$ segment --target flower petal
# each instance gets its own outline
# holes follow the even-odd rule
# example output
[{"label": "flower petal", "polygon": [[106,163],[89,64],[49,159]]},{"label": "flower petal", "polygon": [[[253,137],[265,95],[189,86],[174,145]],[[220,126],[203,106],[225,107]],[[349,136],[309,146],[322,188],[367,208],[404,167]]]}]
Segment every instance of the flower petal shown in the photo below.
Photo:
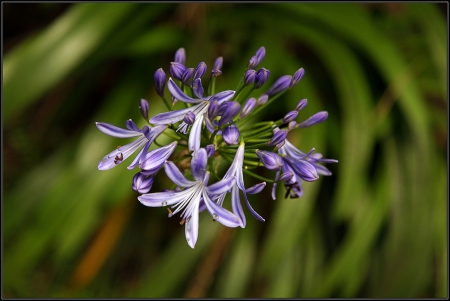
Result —
[{"label": "flower petal", "polygon": [[208,157],[207,158],[207,154],[206,149],[202,148],[195,152],[191,161],[191,172],[194,178],[198,181],[203,181],[205,176]]},{"label": "flower petal", "polygon": [[96,125],[99,130],[107,135],[119,138],[124,138],[135,137],[140,135],[143,133],[124,129],[107,123],[101,122],[96,122]]},{"label": "flower petal", "polygon": [[168,88],[172,95],[177,99],[183,102],[188,103],[198,103],[203,101],[203,99],[195,99],[190,97],[184,93],[172,79],[173,78],[169,78],[168,84]]},{"label": "flower petal", "polygon": [[240,201],[239,192],[237,185],[232,186],[231,199],[232,210],[234,214],[238,217],[240,225],[241,228],[245,228],[246,222],[246,220],[244,212]]},{"label": "flower petal", "polygon": [[177,110],[158,114],[150,119],[149,122],[155,124],[172,124],[184,119],[185,114],[194,110],[196,106],[193,106],[193,107]]},{"label": "flower petal", "polygon": [[197,183],[186,179],[175,164],[173,162],[167,161],[166,160],[164,167],[166,175],[170,178],[172,182],[174,182],[177,186],[184,187],[190,187]]},{"label": "flower petal", "polygon": [[245,189],[245,192],[249,194],[256,194],[262,191],[266,185],[266,182],[261,182],[247,189]]},{"label": "flower petal", "polygon": [[155,149],[150,152],[145,154],[142,159],[140,163],[140,168],[146,171],[146,175],[152,174],[149,172],[155,172],[159,170],[163,166],[164,162],[168,159],[173,152],[177,144],[177,141],[174,141],[166,146]]},{"label": "flower petal", "polygon": [[186,239],[188,243],[191,248],[194,248],[198,237],[199,214],[199,202],[195,202],[192,214],[187,220],[185,226],[185,233]]},{"label": "flower petal", "polygon": [[231,90],[226,90],[218,93],[204,98],[205,100],[209,100],[211,102],[215,100],[220,104],[233,98],[235,91]]},{"label": "flower petal", "polygon": [[192,194],[192,190],[186,190],[175,192],[171,191],[167,192],[159,192],[144,194],[138,197],[138,200],[144,205],[150,207],[158,207],[172,205],[182,201]]},{"label": "flower petal", "polygon": [[230,227],[236,227],[240,225],[240,223],[238,217],[234,214],[218,205],[209,198],[209,197],[205,190],[203,193],[203,198],[207,207],[208,210],[213,217],[213,219],[221,223],[225,226]]},{"label": "flower petal", "polygon": [[132,142],[113,151],[107,155],[99,162],[98,167],[99,170],[107,170],[113,168],[121,163],[131,155],[138,149],[148,142],[148,139],[143,135]]},{"label": "flower petal", "polygon": [[249,209],[251,214],[257,219],[263,222],[265,222],[265,219],[263,218],[254,210],[249,202],[246,194],[244,190],[243,192],[244,198],[247,204],[248,209]]},{"label": "flower petal", "polygon": [[205,187],[206,190],[209,195],[218,195],[224,193],[225,193],[232,188],[232,186],[236,183],[236,179],[235,176],[229,176],[231,177],[226,177],[219,181],[209,186]]},{"label": "flower petal", "polygon": [[196,119],[192,126],[188,142],[188,147],[190,151],[197,151],[200,147],[201,133],[201,129],[204,116],[204,114],[196,115]]}]

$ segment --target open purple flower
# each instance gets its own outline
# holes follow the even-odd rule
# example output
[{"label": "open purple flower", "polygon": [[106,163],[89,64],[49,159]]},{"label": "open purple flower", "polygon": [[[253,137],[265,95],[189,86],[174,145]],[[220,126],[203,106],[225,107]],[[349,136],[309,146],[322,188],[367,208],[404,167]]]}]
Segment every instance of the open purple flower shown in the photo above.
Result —
[{"label": "open purple flower", "polygon": [[[265,187],[266,183],[264,182],[255,185],[248,189],[246,189],[244,185],[243,174],[243,167],[244,153],[245,145],[241,143],[236,152],[235,157],[232,164],[223,178],[224,180],[231,177],[235,177],[236,181],[231,190],[231,197],[232,211],[239,219],[240,226],[244,228],[246,224],[246,220],[245,216],[240,200],[239,190],[242,191],[248,208],[253,216],[257,219],[264,222],[265,221],[252,207],[249,202],[247,197],[247,193],[252,194],[258,193]],[[224,193],[219,196],[217,200],[218,204],[222,206],[226,193]]]},{"label": "open purple flower", "polygon": [[215,220],[228,227],[236,227],[240,225],[239,220],[234,214],[223,208],[210,199],[212,195],[219,195],[227,192],[236,182],[236,177],[227,177],[216,183],[208,186],[210,173],[206,171],[207,161],[207,154],[206,149],[202,148],[195,152],[191,162],[191,172],[194,178],[194,182],[186,179],[176,165],[170,161],[166,161],[164,168],[167,175],[177,186],[184,188],[184,190],[152,193],[141,195],[138,199],[144,206],[154,207],[167,206],[172,205],[172,208],[177,208],[171,213],[170,217],[182,210],[181,217],[185,223],[185,233],[187,242],[193,249],[198,237],[199,209],[201,200]]},{"label": "open purple flower", "polygon": [[[192,112],[196,117],[191,129],[188,142],[188,147],[190,151],[197,151],[200,147],[201,131],[202,123],[205,117],[208,118],[207,114],[210,103],[215,100],[220,104],[231,99],[236,92],[232,90],[226,90],[210,96],[195,99],[190,97],[183,92],[171,78],[168,79],[168,88],[172,95],[178,100],[186,103],[195,104],[191,107],[173,111],[161,113],[150,119],[150,123],[157,124],[172,124],[182,120],[188,112]],[[183,121],[177,129],[186,134],[188,129],[187,124]],[[201,80],[197,79],[193,84],[201,85]]]},{"label": "open purple flower", "polygon": [[127,168],[128,169],[132,169],[137,166],[153,142],[167,127],[166,125],[161,125],[154,127],[145,126],[140,130],[134,122],[130,118],[126,123],[127,130],[107,123],[100,122],[96,122],[97,129],[110,136],[121,138],[137,137],[136,140],[124,146],[121,146],[107,155],[99,162],[98,167],[99,170],[108,170],[120,164],[137,150],[144,146],[135,158]]}]

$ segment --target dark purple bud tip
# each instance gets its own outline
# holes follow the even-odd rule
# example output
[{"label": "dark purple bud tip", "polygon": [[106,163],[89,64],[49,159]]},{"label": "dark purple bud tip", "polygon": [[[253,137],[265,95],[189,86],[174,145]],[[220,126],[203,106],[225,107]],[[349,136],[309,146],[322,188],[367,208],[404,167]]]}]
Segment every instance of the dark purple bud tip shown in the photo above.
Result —
[{"label": "dark purple bud tip", "polygon": [[292,77],[289,75],[285,75],[276,80],[278,81],[276,81],[265,93],[266,94],[269,96],[273,96],[282,92],[286,90],[289,86]]},{"label": "dark purple bud tip", "polygon": [[184,121],[186,124],[191,125],[194,123],[195,119],[195,114],[192,112],[188,112],[184,117],[183,121]]},{"label": "dark purple bud tip", "polygon": [[244,75],[244,85],[246,86],[250,85],[255,82],[256,71],[252,69],[250,69],[246,71]]},{"label": "dark purple bud tip", "polygon": [[297,111],[291,111],[287,113],[282,120],[282,124],[288,123],[292,121],[297,117],[298,113]]},{"label": "dark purple bud tip", "polygon": [[258,70],[255,77],[254,88],[256,89],[262,87],[267,81],[270,74],[270,71],[264,68],[262,68]]},{"label": "dark purple bud tip", "polygon": [[238,144],[239,140],[240,133],[236,125],[233,124],[225,128],[222,132],[222,136],[227,145],[233,145]]},{"label": "dark purple bud tip", "polygon": [[287,135],[287,131],[285,130],[279,130],[276,132],[274,132],[274,134],[267,144],[267,145],[272,146],[274,146],[281,143],[286,139]]},{"label": "dark purple bud tip", "polygon": [[303,128],[312,126],[320,123],[326,120],[328,116],[328,114],[326,111],[322,111],[313,115],[303,122],[299,124],[296,125],[296,128]]},{"label": "dark purple bud tip", "polygon": [[291,81],[289,85],[289,88],[291,88],[297,84],[302,78],[303,77],[305,72],[303,68],[300,68],[300,69],[296,71],[292,77]]},{"label": "dark purple bud tip", "polygon": [[195,69],[193,68],[187,68],[185,72],[183,74],[182,79],[182,83],[185,85],[190,87],[192,83],[192,80]]},{"label": "dark purple bud tip", "polygon": [[185,49],[183,48],[179,48],[176,52],[175,54],[174,61],[180,63],[184,65],[185,64],[186,56]]},{"label": "dark purple bud tip", "polygon": [[213,156],[215,152],[216,149],[215,148],[214,144],[210,144],[210,145],[205,146],[205,149],[207,153],[207,157],[209,158]]},{"label": "dark purple bud tip", "polygon": [[307,103],[307,99],[303,99],[301,100],[300,100],[295,108],[296,111],[298,112],[304,108],[306,107]]},{"label": "dark purple bud tip", "polygon": [[166,80],[166,75],[162,68],[160,68],[155,72],[154,77],[154,83],[156,91],[159,96],[163,98],[164,96],[164,91]]},{"label": "dark purple bud tip", "polygon": [[169,72],[172,77],[178,80],[182,81],[182,77],[185,72],[187,68],[182,64],[178,62],[171,62],[171,65],[169,69]]},{"label": "dark purple bud tip", "polygon": [[194,80],[200,78],[201,78],[205,75],[207,68],[207,66],[204,62],[200,62],[196,69],[194,73]]},{"label": "dark purple bud tip", "polygon": [[283,165],[283,161],[281,157],[277,154],[273,152],[261,150],[256,150],[256,153],[259,158],[264,166],[268,169],[270,170],[274,170],[278,171]]},{"label": "dark purple bud tip", "polygon": [[241,120],[242,119],[252,112],[256,105],[256,99],[252,97],[253,98],[248,99],[244,105],[244,106],[240,115]]},{"label": "dark purple bud tip", "polygon": [[144,99],[141,99],[140,102],[140,107],[141,113],[144,118],[148,120],[148,117],[149,105],[148,101]]}]

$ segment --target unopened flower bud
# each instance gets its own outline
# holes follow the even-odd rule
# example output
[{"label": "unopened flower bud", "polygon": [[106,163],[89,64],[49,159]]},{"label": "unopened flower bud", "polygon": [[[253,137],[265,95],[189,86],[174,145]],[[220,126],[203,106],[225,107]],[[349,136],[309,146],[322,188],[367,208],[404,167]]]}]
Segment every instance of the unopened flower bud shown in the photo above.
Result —
[{"label": "unopened flower bud", "polygon": [[247,68],[250,69],[255,68],[258,64],[258,60],[257,56],[252,56],[249,61],[248,64]]},{"label": "unopened flower bud", "polygon": [[300,68],[300,69],[296,71],[292,77],[291,81],[289,85],[289,88],[291,88],[297,84],[302,78],[303,77],[305,72],[303,68]]},{"label": "unopened flower bud", "polygon": [[154,83],[157,94],[162,98],[164,97],[164,92],[166,80],[166,75],[162,68],[160,68],[155,72],[154,77]]},{"label": "unopened flower bud", "polygon": [[209,158],[213,156],[215,152],[215,148],[214,144],[210,144],[206,146],[205,145],[205,149],[207,153],[207,157]]},{"label": "unopened flower bud", "polygon": [[269,97],[267,94],[265,94],[261,95],[258,99],[257,104],[259,106],[264,104],[268,101]]},{"label": "unopened flower bud", "polygon": [[300,100],[295,108],[296,111],[298,112],[304,108],[305,106],[306,108],[307,103],[307,99],[304,99]]},{"label": "unopened flower bud", "polygon": [[222,132],[222,136],[227,145],[234,145],[238,143],[239,141],[240,132],[239,131],[236,125],[233,124],[225,128]]},{"label": "unopened flower bud", "polygon": [[287,113],[282,120],[282,124],[288,123],[292,121],[297,117],[298,113],[297,111],[291,111]]},{"label": "unopened flower bud", "polygon": [[277,80],[265,93],[266,94],[269,96],[273,96],[282,92],[286,90],[289,86],[292,77],[289,75],[284,75]]},{"label": "unopened flower bud", "polygon": [[320,123],[326,120],[328,116],[328,114],[326,111],[322,111],[313,115],[303,122],[296,125],[296,128],[303,128],[312,126]]},{"label": "unopened flower bud", "polygon": [[256,53],[257,60],[257,64],[260,64],[264,58],[266,53],[265,46],[264,48],[263,46],[259,48]]},{"label": "unopened flower bud", "polygon": [[177,62],[171,62],[171,65],[169,69],[169,72],[172,77],[178,80],[182,81],[182,77],[185,72],[187,68],[181,63]]},{"label": "unopened flower bud", "polygon": [[141,99],[140,102],[140,107],[141,113],[144,118],[148,120],[148,116],[149,104],[147,100],[143,99]]},{"label": "unopened flower bud", "polygon": [[259,158],[264,166],[268,169],[270,170],[274,170],[278,171],[283,165],[283,161],[281,157],[277,154],[273,152],[261,150],[257,150],[256,153]]},{"label": "unopened flower bud", "polygon": [[239,103],[235,101],[230,101],[232,102],[226,102],[221,105],[217,114],[217,115],[221,116],[220,121],[219,119],[218,126],[220,127],[228,123],[229,122],[239,113],[240,109],[240,105]]},{"label": "unopened flower bud", "polygon": [[194,80],[200,78],[202,78],[206,72],[207,68],[207,66],[204,62],[200,62],[196,69],[194,73],[194,77],[193,78]]},{"label": "unopened flower bud", "polygon": [[256,71],[252,69],[250,69],[246,71],[244,75],[244,85],[246,86],[250,85],[255,82]]},{"label": "unopened flower bud", "polygon": [[288,131],[290,131],[294,129],[297,123],[296,121],[291,121],[290,123],[289,121],[288,127]]},{"label": "unopened flower bud", "polygon": [[195,79],[192,85],[192,88],[195,95],[199,98],[203,98],[204,90],[202,86],[201,79],[202,78],[198,78],[196,79]]},{"label": "unopened flower bud", "polygon": [[286,139],[287,135],[287,131],[285,130],[279,130],[275,132],[274,133],[274,134],[267,144],[267,145],[272,146],[274,146],[282,142]]},{"label": "unopened flower bud", "polygon": [[287,182],[292,179],[294,175],[292,171],[287,171],[282,174],[281,175],[278,180],[282,182]]},{"label": "unopened flower bud", "polygon": [[176,62],[180,63],[184,65],[185,64],[186,56],[185,50],[184,48],[180,48],[175,52],[174,62]]},{"label": "unopened flower bud", "polygon": [[256,105],[256,99],[252,97],[253,98],[248,99],[244,105],[244,106],[240,115],[240,119],[242,119],[252,112]]},{"label": "unopened flower bud", "polygon": [[186,70],[183,74],[182,79],[182,83],[187,86],[190,87],[192,85],[192,81],[193,75],[195,71],[195,69],[193,68],[186,68]]},{"label": "unopened flower bud", "polygon": [[210,104],[208,108],[208,115],[210,119],[212,119],[217,115],[219,107],[218,101],[214,100],[210,103]]},{"label": "unopened flower bud", "polygon": [[186,113],[186,115],[185,115],[183,120],[186,124],[191,125],[194,123],[195,119],[195,115],[194,113],[190,111],[191,112]]},{"label": "unopened flower bud", "polygon": [[149,192],[151,188],[154,181],[154,177],[152,176],[146,176],[139,172],[135,174],[133,178],[132,189],[137,192],[141,194],[144,194]]},{"label": "unopened flower bud", "polygon": [[214,77],[216,77],[223,73],[221,71],[223,63],[223,59],[222,57],[218,57],[215,61],[214,66],[213,64],[212,74],[210,74]]},{"label": "unopened flower bud", "polygon": [[262,87],[267,81],[270,74],[270,71],[264,68],[262,68],[258,70],[255,77],[254,88],[256,89]]}]

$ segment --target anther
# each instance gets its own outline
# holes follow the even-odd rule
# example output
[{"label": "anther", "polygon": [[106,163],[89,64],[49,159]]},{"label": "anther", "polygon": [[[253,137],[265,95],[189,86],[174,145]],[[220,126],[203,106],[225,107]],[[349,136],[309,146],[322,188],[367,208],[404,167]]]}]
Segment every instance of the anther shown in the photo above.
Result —
[{"label": "anther", "polygon": [[180,225],[183,225],[184,224],[186,220],[185,221],[184,217],[180,223]]}]

